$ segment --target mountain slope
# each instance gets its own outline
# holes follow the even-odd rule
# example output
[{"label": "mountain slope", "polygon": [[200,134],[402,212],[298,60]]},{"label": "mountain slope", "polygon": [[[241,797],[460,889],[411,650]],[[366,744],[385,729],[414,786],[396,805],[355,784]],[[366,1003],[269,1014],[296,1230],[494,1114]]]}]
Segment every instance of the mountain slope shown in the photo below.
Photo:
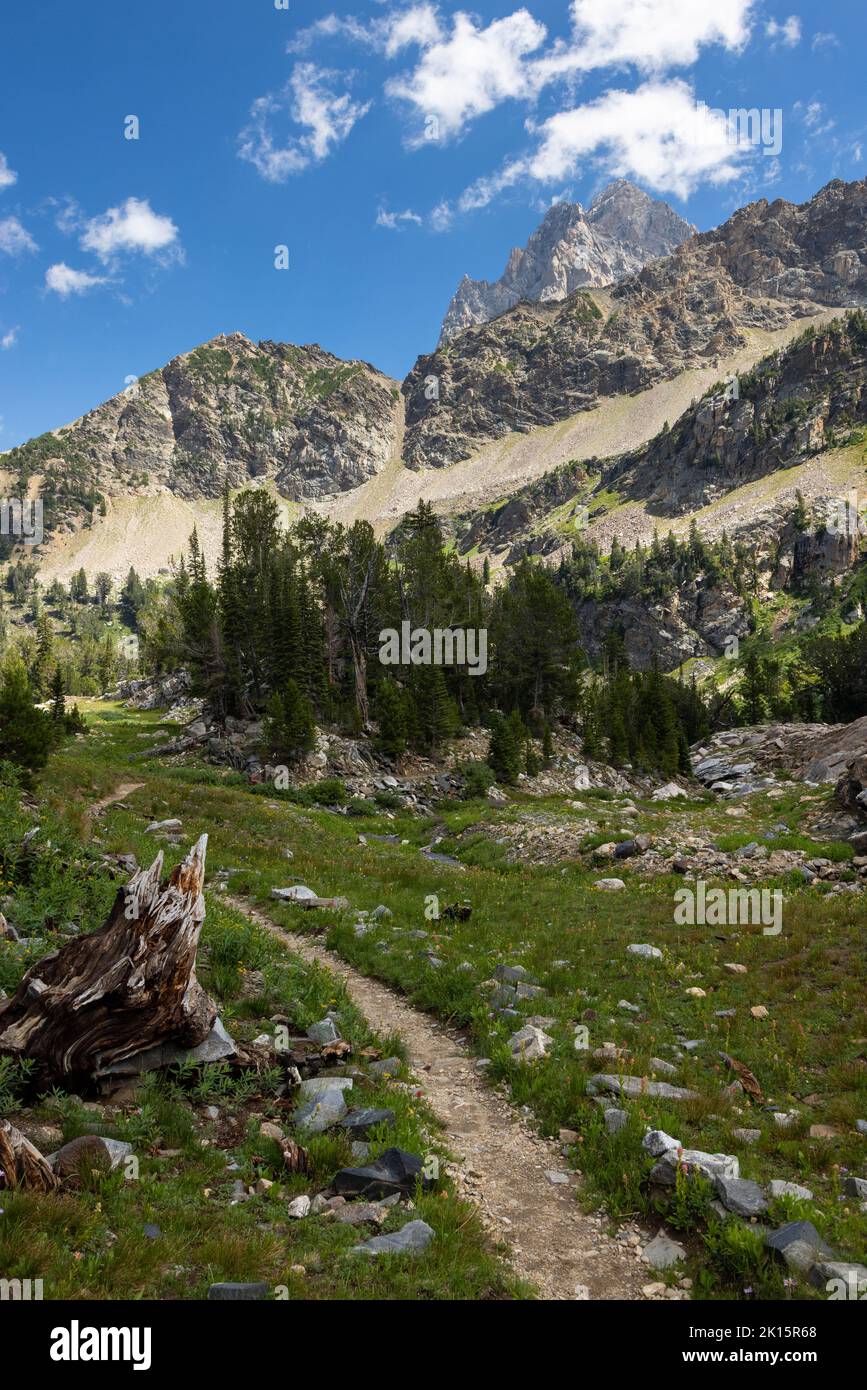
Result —
[{"label": "mountain slope", "polygon": [[812,324],[784,348],[774,351],[734,378],[736,397],[728,399],[720,382],[687,408],[680,417],[637,448],[607,460],[576,460],[513,492],[508,499],[482,513],[469,511],[455,521],[462,551],[478,547],[488,552],[539,542],[531,548],[555,550],[574,527],[574,504],[586,506],[592,532],[594,513],[605,514],[616,496],[619,507],[640,502],[651,526],[658,520],[692,515],[759,481],[830,451],[846,448],[867,425],[867,313],[852,311],[818,326]]},{"label": "mountain slope", "polygon": [[26,443],[1,457],[4,470],[18,477],[22,493],[31,477],[39,477],[48,527],[61,530],[77,524],[108,495],[153,494],[166,488],[184,500],[218,497],[224,486],[237,487],[254,480],[272,480],[280,495],[294,501],[354,487],[382,469],[396,446],[400,410],[397,384],[363,362],[344,362],[314,345],[303,347],[266,342],[255,345],[241,333],[221,336],[149,374],[69,426]]},{"label": "mountain slope", "polygon": [[557,305],[521,303],[492,322],[466,330],[434,353],[420,358],[402,386],[406,401],[405,460],[410,467],[439,467],[466,457],[485,443],[515,431],[548,424],[594,406],[601,397],[636,392],[691,367],[712,362],[743,347],[748,326],[772,331],[821,308],[867,304],[867,181],[847,184],[834,180],[804,205],[761,200],[741,210],[717,230],[691,237],[669,257],[655,261],[609,290],[578,291]]},{"label": "mountain slope", "polygon": [[619,180],[605,187],[594,199],[586,212],[579,203],[561,203],[551,207],[525,247],[512,249],[503,275],[495,283],[464,277],[449,306],[441,329],[441,346],[467,328],[491,320],[523,300],[538,302],[560,301],[581,287],[604,287],[640,269],[649,259],[668,255],[695,230],[666,203],[654,199],[626,180]]}]

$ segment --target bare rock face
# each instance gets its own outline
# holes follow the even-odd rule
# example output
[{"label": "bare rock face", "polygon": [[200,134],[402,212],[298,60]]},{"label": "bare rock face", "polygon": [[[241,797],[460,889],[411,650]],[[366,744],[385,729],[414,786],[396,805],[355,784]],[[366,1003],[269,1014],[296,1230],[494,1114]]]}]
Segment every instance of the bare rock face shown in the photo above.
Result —
[{"label": "bare rock face", "polygon": [[523,300],[535,302],[561,301],[580,287],[603,287],[639,270],[649,259],[668,255],[695,230],[666,203],[654,199],[626,180],[618,180],[599,192],[586,212],[579,203],[560,203],[551,208],[524,248],[512,250],[502,277],[494,283],[465,276],[451,302],[442,327],[441,345],[467,328],[491,320]]},{"label": "bare rock face", "polygon": [[561,300],[518,303],[494,320],[458,333],[432,354],[421,356],[403,384],[406,406],[405,462],[411,467],[443,466],[467,457],[484,444],[516,431],[556,422],[596,405],[602,397],[637,392],[692,367],[710,364],[745,345],[744,328],[779,329],[824,307],[867,305],[867,180],[847,184],[835,179],[804,205],[761,200],[742,209],[715,231],[692,236],[667,257],[650,262],[603,294],[580,288]]},{"label": "bare rock face", "polygon": [[283,497],[297,501],[353,488],[382,469],[395,447],[398,385],[364,362],[344,362],[314,345],[303,347],[271,342],[253,343],[241,333],[220,336],[148,374],[71,425],[22,445],[7,456],[7,466],[42,473],[47,528],[77,525],[103,495],[154,493],[167,488],[186,499],[220,496],[223,486],[238,487],[255,480],[272,480]]}]

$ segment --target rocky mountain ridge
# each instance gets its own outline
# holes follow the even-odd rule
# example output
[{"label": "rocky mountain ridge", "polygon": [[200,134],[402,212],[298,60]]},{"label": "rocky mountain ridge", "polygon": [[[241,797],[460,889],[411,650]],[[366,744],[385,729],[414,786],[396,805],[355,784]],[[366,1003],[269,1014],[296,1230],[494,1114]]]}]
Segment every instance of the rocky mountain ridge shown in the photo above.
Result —
[{"label": "rocky mountain ridge", "polygon": [[513,248],[502,276],[497,281],[475,280],[465,275],[451,301],[442,326],[440,346],[466,329],[492,319],[524,300],[536,302],[560,301],[579,288],[606,286],[638,270],[652,258],[666,256],[696,230],[666,203],[652,198],[627,180],[618,180],[601,189],[586,211],[580,203],[561,202],[552,206],[524,248]]},{"label": "rocky mountain ridge", "polygon": [[80,524],[83,511],[98,507],[101,495],[166,490],[184,499],[218,497],[223,489],[271,479],[282,496],[297,502],[357,486],[383,468],[397,446],[400,413],[398,385],[367,363],[338,359],[315,344],[302,347],[265,341],[255,345],[241,333],[222,335],[133,382],[125,390],[63,429],[36,438],[2,456],[2,466],[19,476],[22,492],[34,474],[39,478],[48,527],[59,529]]},{"label": "rocky mountain ridge", "polygon": [[406,406],[405,462],[412,468],[443,466],[469,456],[480,446],[511,433],[558,422],[613,395],[632,394],[697,365],[707,365],[745,345],[745,328],[773,330],[827,307],[855,307],[867,304],[867,181],[847,184],[835,179],[804,205],[760,200],[739,211],[718,229],[691,237],[670,256],[652,263],[608,290],[580,290],[555,305],[521,303],[492,322],[466,330],[432,354],[421,356],[403,384]]},{"label": "rocky mountain ridge", "polygon": [[[833,182],[800,207],[781,200],[751,204],[714,231],[692,236],[673,253],[608,289],[580,289],[561,301],[521,302],[492,322],[468,329],[417,362],[401,387],[363,361],[344,362],[315,345],[255,344],[241,334],[223,335],[145,376],[71,425],[35,439],[1,456],[8,487],[24,494],[38,486],[45,503],[46,531],[72,530],[105,509],[105,499],[161,493],[192,500],[216,498],[224,488],[269,481],[284,498],[300,503],[352,491],[394,462],[416,471],[472,458],[481,446],[589,412],[602,400],[631,395],[740,351],[753,330],[782,330],[828,306],[867,304],[867,182]],[[651,453],[623,458],[618,485],[674,511],[739,480],[779,466],[815,431],[811,446],[820,447],[819,432],[856,408],[845,365],[830,352],[814,369],[830,391],[827,420],[818,405],[807,418],[779,419],[792,405],[786,382],[721,410],[707,403]],[[599,226],[623,209],[614,195],[595,204]]]}]

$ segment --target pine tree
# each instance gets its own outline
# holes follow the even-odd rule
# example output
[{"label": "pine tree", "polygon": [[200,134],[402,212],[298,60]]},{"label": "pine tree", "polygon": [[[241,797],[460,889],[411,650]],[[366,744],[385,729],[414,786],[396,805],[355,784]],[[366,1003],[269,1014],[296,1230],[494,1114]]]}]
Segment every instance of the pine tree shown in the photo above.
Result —
[{"label": "pine tree", "polygon": [[32,773],[44,767],[55,737],[54,725],[49,714],[36,708],[24,665],[17,656],[12,656],[5,662],[0,679],[0,760],[10,762],[22,770],[24,783],[30,785]]},{"label": "pine tree", "polygon": [[308,698],[303,693],[295,680],[289,679],[281,690],[273,693],[266,706],[265,738],[270,752],[289,761],[297,761],[313,746],[315,725],[312,707]]},{"label": "pine tree", "polygon": [[51,718],[55,725],[59,726],[65,724],[66,710],[63,675],[60,666],[56,666],[50,687],[51,707]]},{"label": "pine tree", "polygon": [[507,717],[499,714],[495,716],[491,726],[491,735],[487,761],[499,781],[511,786],[517,781],[519,773],[523,770],[523,757],[526,734],[519,712],[515,711]]},{"label": "pine tree", "polygon": [[429,752],[437,751],[443,741],[456,733],[460,723],[458,712],[454,702],[449,695],[442,666],[415,666],[411,668],[410,687],[416,714],[417,743]]},{"label": "pine tree", "polygon": [[145,600],[145,590],[134,568],[131,566],[119,597],[120,616],[124,624],[135,632],[138,613]]},{"label": "pine tree", "polygon": [[82,603],[87,602],[89,594],[86,574],[83,567],[70,579],[70,596],[75,602]]},{"label": "pine tree", "polygon": [[379,727],[377,746],[390,757],[398,757],[405,751],[407,740],[408,726],[405,697],[396,682],[386,677],[378,686],[376,701],[376,711]]}]

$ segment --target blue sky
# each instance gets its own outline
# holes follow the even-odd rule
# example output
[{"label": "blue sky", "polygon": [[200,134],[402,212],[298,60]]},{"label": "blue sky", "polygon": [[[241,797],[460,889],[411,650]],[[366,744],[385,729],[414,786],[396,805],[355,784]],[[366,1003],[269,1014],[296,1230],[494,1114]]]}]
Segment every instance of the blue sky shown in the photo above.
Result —
[{"label": "blue sky", "polygon": [[[145,372],[223,331],[301,343],[317,342],[342,357],[361,357],[398,378],[435,343],[443,313],[462,273],[496,279],[512,246],[524,242],[554,198],[588,200],[614,175],[625,175],[671,203],[704,230],[753,197],[805,199],[831,178],[864,178],[867,126],[863,99],[864,9],[862,0],[769,4],[748,0],[503,0],[460,8],[431,0],[386,0],[314,5],[305,0],[149,0],[145,6],[92,0],[85,6],[49,1],[5,9],[0,44],[0,450],[75,418]],[[783,111],[782,148],[737,142],[721,113],[741,107]],[[288,247],[288,270],[274,268],[277,246]]]}]

